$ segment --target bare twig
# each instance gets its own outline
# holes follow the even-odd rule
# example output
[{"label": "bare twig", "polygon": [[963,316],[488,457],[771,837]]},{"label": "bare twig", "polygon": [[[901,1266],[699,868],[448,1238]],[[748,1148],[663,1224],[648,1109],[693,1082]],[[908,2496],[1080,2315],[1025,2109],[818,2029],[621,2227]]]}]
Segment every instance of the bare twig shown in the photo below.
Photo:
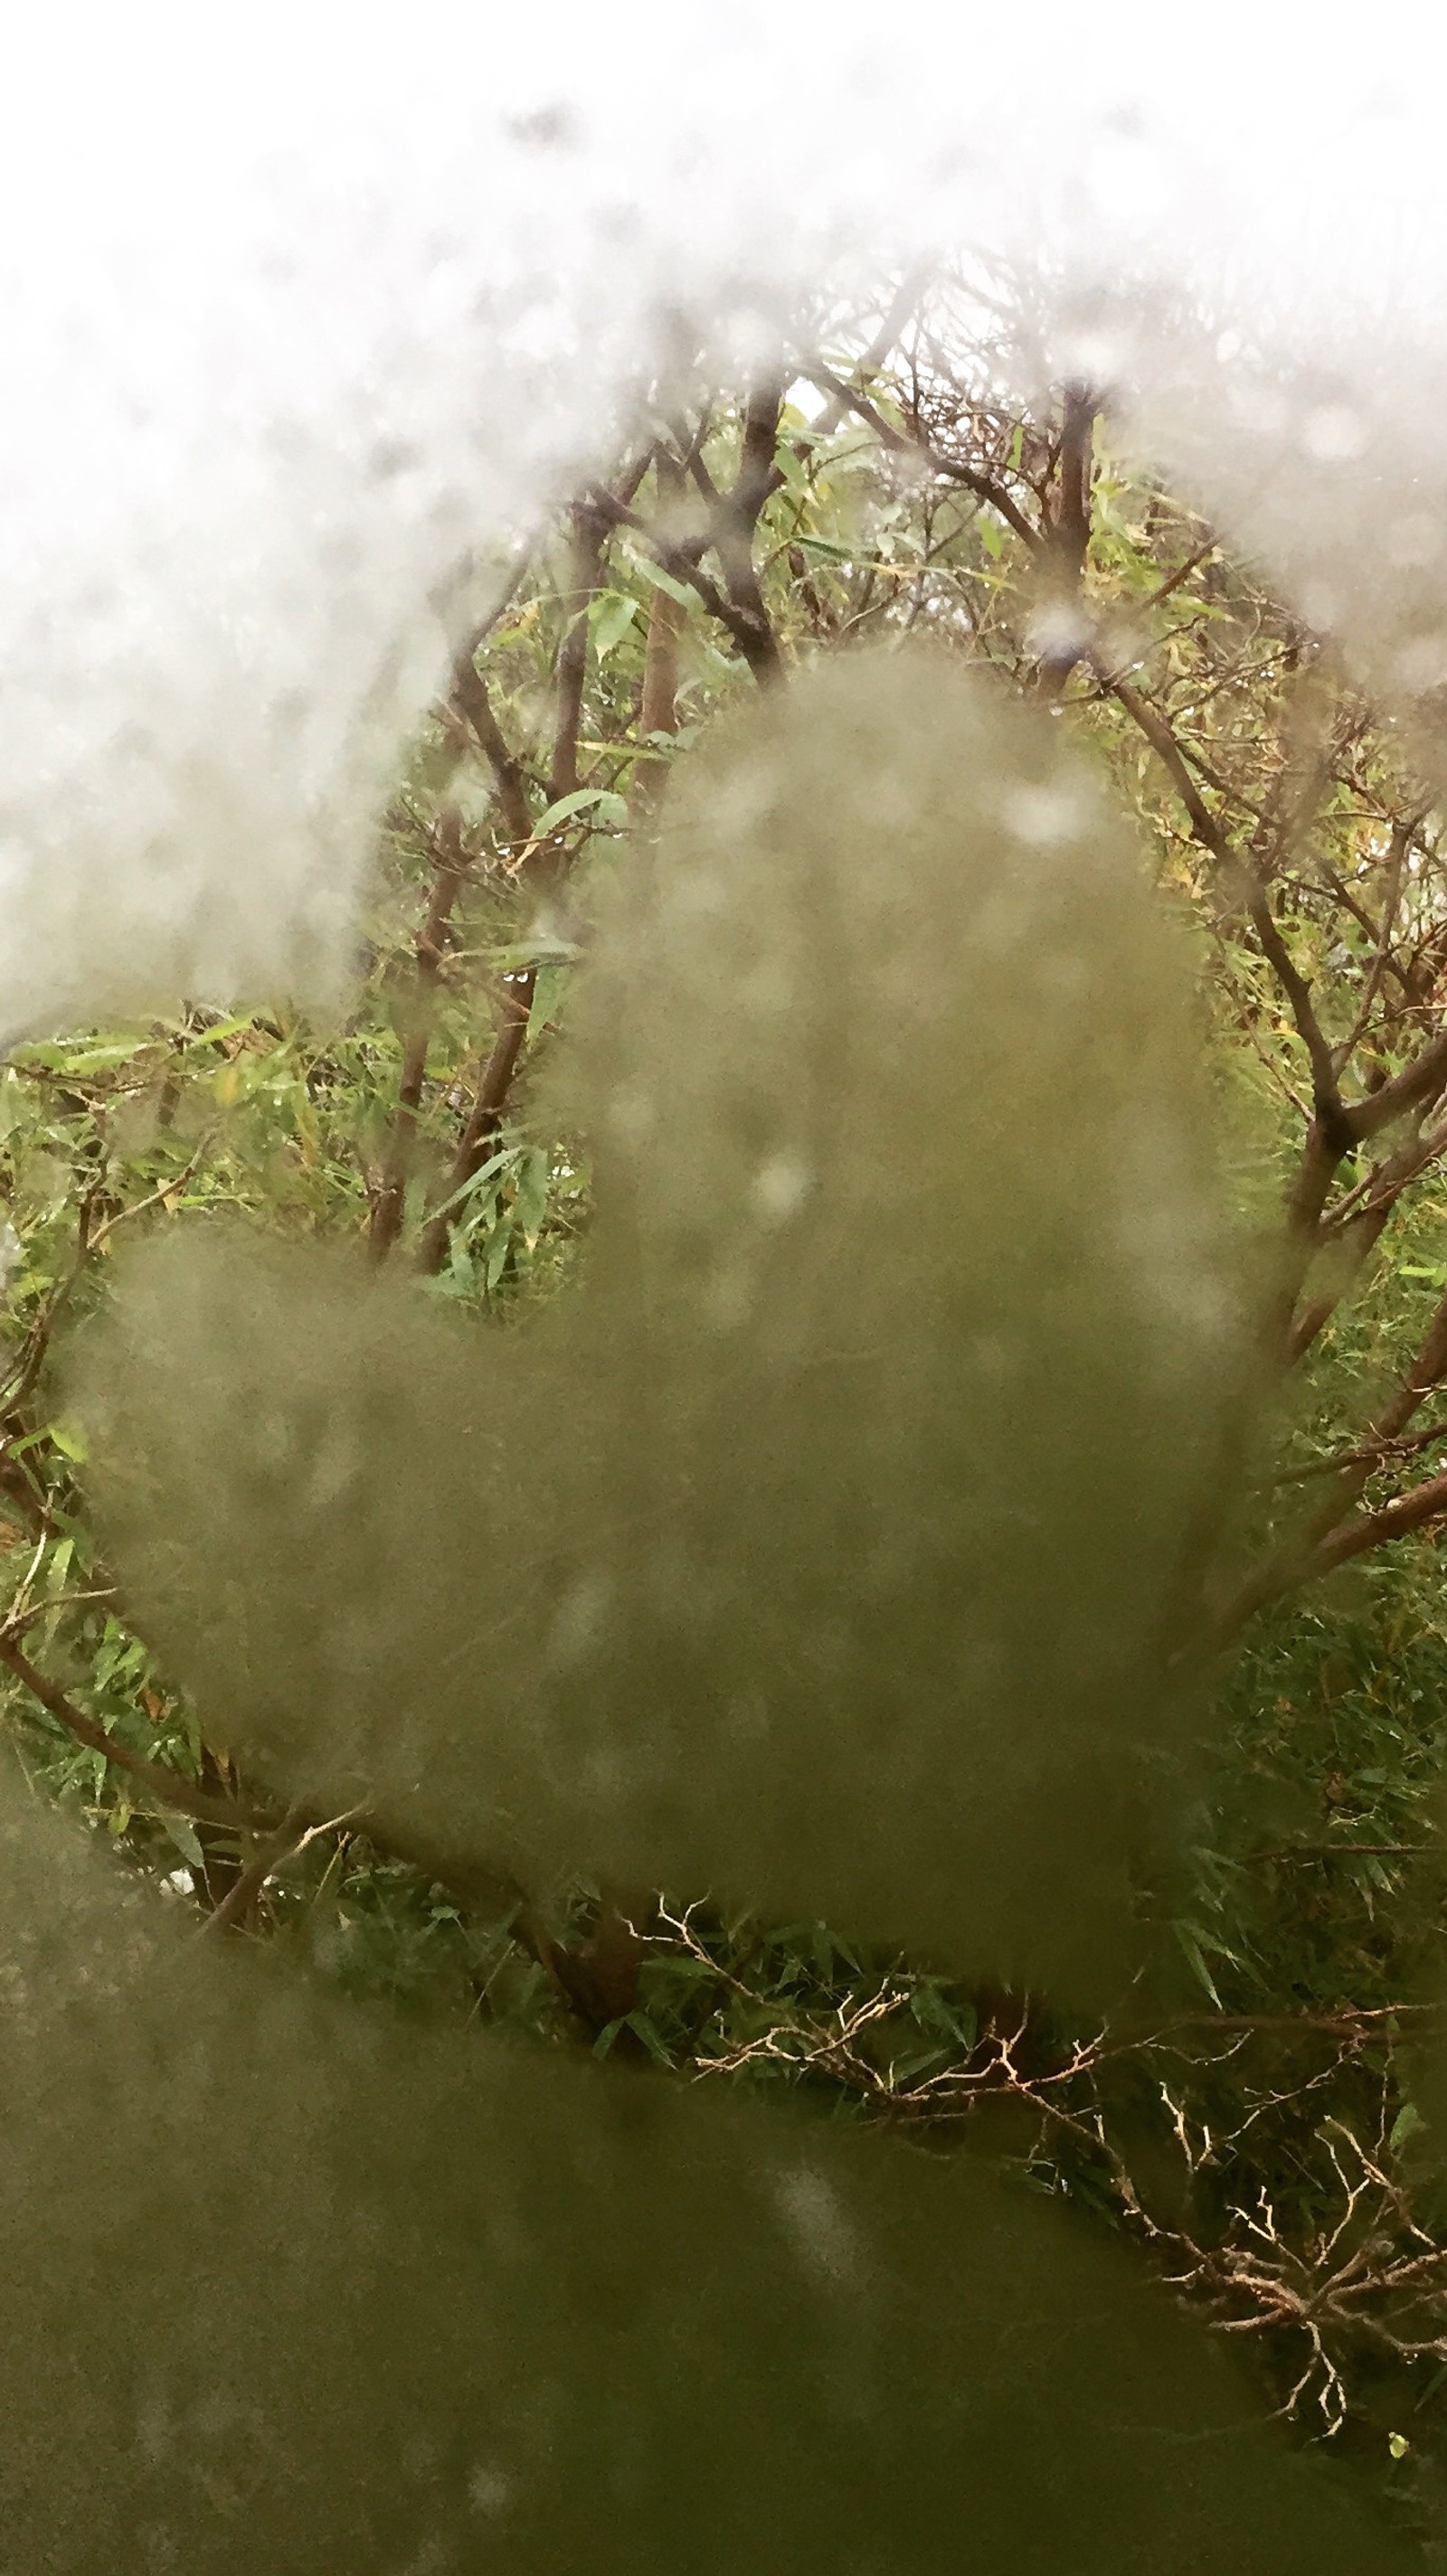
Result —
[{"label": "bare twig", "polygon": [[294,1809],[241,1870],[221,1902],[214,1907],[202,1928],[202,1936],[248,1923],[257,1902],[273,1874],[318,1838],[357,1821],[363,1811],[354,1808],[324,1821],[306,1824],[303,1810]]},{"label": "bare twig", "polygon": [[1008,489],[998,478],[943,455],[923,437],[898,431],[881,414],[876,404],[862,391],[842,381],[819,359],[810,359],[808,371],[813,381],[868,424],[882,445],[894,453],[918,456],[930,473],[964,487],[995,510],[1033,555],[1039,552],[1044,542],[1040,532],[1033,527]]}]

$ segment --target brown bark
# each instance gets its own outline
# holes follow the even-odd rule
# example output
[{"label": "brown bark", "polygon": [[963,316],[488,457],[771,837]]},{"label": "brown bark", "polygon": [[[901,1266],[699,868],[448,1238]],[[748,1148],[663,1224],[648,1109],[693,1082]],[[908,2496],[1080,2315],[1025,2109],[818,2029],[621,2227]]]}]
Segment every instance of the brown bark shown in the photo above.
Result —
[{"label": "brown bark", "polygon": [[[676,728],[679,675],[678,645],[683,626],[683,606],[671,593],[655,587],[650,600],[642,692],[637,728],[643,746],[634,764],[630,784],[630,820],[639,826],[654,808],[667,778],[668,758],[647,748],[656,736],[673,734]],[[683,474],[675,459],[660,457],[658,468],[659,495],[665,514],[677,501],[683,489]]]},{"label": "brown bark", "polygon": [[462,842],[460,816],[455,805],[447,804],[439,815],[433,881],[427,913],[416,943],[416,975],[409,1029],[404,1046],[396,1109],[384,1174],[372,1204],[369,1240],[373,1258],[384,1260],[400,1233],[413,1154],[447,928],[468,862]]},{"label": "brown bark", "polygon": [[473,1105],[450,1172],[446,1203],[425,1225],[417,1260],[424,1275],[437,1275],[447,1257],[452,1200],[475,1177],[495,1149],[517,1065],[528,1030],[536,972],[529,967],[503,977],[499,990],[498,1019],[493,1045],[480,1074]]}]

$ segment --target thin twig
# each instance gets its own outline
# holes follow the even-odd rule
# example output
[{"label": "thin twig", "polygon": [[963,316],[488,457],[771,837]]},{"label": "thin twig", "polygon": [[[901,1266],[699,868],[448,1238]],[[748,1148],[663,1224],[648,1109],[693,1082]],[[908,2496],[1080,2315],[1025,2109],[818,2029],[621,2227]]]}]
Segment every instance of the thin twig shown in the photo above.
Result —
[{"label": "thin twig", "polygon": [[327,1820],[306,1825],[303,1811],[294,1809],[241,1871],[221,1902],[211,1911],[201,1929],[201,1937],[247,1922],[255,1902],[274,1873],[318,1838],[357,1821],[364,1811],[355,1807]]}]

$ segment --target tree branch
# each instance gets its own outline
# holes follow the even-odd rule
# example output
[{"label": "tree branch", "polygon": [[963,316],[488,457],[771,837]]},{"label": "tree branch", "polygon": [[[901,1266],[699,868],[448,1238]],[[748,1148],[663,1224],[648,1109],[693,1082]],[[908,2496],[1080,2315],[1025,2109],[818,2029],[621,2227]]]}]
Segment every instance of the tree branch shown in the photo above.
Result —
[{"label": "tree branch", "polygon": [[1447,1376],[1447,1293],[1443,1293],[1408,1375],[1363,1432],[1354,1453],[1340,1463],[1327,1497],[1305,1524],[1248,1575],[1213,1624],[1216,1643],[1228,1642],[1265,1604],[1322,1577],[1344,1561],[1427,1525],[1447,1508],[1447,1475],[1435,1476],[1375,1511],[1353,1515],[1353,1508],[1384,1456],[1392,1454],[1421,1403]]},{"label": "tree branch", "polygon": [[[575,792],[579,784],[578,756],[589,647],[588,609],[599,584],[603,554],[619,513],[629,515],[627,502],[601,490],[573,507],[572,518],[572,576],[567,619],[555,670],[556,709],[548,792],[549,804]],[[417,1258],[423,1275],[436,1275],[448,1255],[450,1207],[488,1159],[498,1137],[529,1025],[536,978],[532,967],[506,972],[501,980],[493,1045],[480,1070],[473,1106],[460,1139],[441,1205],[425,1225]],[[535,843],[522,772],[504,742],[482,679],[471,664],[462,672],[459,699],[488,757],[514,836],[528,852],[530,873],[555,884],[569,863],[561,840]],[[628,467],[623,486],[631,498],[648,467],[652,449]]]},{"label": "tree branch", "polygon": [[782,388],[777,382],[750,390],[744,409],[740,462],[736,478],[714,518],[711,535],[731,601],[740,621],[739,641],[754,677],[763,686],[781,677],[781,661],[754,559],[754,542],[761,512],[782,479],[776,459]]},{"label": "tree branch", "polygon": [[470,864],[462,842],[460,813],[450,801],[439,812],[436,831],[439,846],[427,914],[416,941],[416,970],[410,1029],[405,1044],[396,1107],[384,1176],[372,1204],[369,1240],[371,1253],[378,1261],[385,1259],[400,1233],[433,1022],[435,1000],[443,960],[445,934],[460,885]]},{"label": "tree branch", "polygon": [[505,740],[494,713],[487,686],[471,655],[458,664],[450,695],[468,724],[488,764],[510,842],[520,849],[532,839],[532,821],[525,771]]},{"label": "tree branch", "polygon": [[1296,1178],[1287,1201],[1287,1257],[1283,1276],[1268,1317],[1271,1344],[1284,1358],[1289,1352],[1298,1298],[1320,1235],[1320,1223],[1336,1170],[1357,1139],[1360,1113],[1370,1102],[1349,1109],[1342,1099],[1335,1058],[1319,1022],[1307,983],[1296,967],[1274,917],[1261,876],[1235,848],[1202,797],[1170,724],[1127,679],[1112,671],[1097,650],[1090,658],[1097,677],[1160,757],[1188,814],[1192,835],[1216,861],[1242,901],[1262,951],[1284,993],[1312,1071],[1313,1112]]},{"label": "tree branch", "polygon": [[1447,1515],[1447,1472],[1426,1481],[1377,1510],[1348,1519],[1325,1538],[1300,1579],[1313,1580],[1356,1556],[1426,1527]]},{"label": "tree branch", "polygon": [[935,476],[958,483],[997,511],[1033,555],[1040,553],[1044,540],[1024,515],[1006,486],[990,475],[941,455],[927,440],[895,430],[866,395],[842,381],[821,360],[811,359],[808,366],[809,378],[866,422],[889,451],[918,455]]},{"label": "tree branch", "polygon": [[419,1246],[418,1265],[424,1276],[435,1276],[447,1258],[450,1229],[450,1212],[457,1194],[476,1176],[494,1149],[529,1023],[535,983],[535,969],[527,968],[504,974],[499,989],[498,1021],[492,1048],[482,1068],[473,1106],[456,1153],[442,1207],[428,1220]]},{"label": "tree branch", "polygon": [[75,1741],[103,1757],[138,1783],[156,1803],[198,1821],[243,1834],[272,1833],[277,1828],[274,1814],[254,1810],[196,1789],[179,1774],[134,1752],[87,1715],[30,1662],[12,1635],[0,1626],[0,1658],[32,1696]]},{"label": "tree branch", "polygon": [[[679,677],[678,646],[683,611],[681,603],[668,591],[656,586],[650,597],[641,700],[637,728],[641,747],[634,764],[629,787],[630,820],[637,826],[647,819],[667,775],[667,758],[651,747],[656,736],[672,735],[676,726]],[[657,467],[660,498],[665,514],[678,503],[683,491],[683,471],[674,458],[660,454]]]}]

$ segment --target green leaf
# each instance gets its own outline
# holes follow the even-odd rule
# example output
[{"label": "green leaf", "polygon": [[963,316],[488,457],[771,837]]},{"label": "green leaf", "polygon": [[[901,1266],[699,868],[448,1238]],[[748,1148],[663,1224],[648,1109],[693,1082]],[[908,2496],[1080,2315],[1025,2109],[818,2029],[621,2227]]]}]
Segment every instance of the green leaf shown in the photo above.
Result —
[{"label": "green leaf", "polygon": [[743,656],[728,656],[703,638],[700,648],[700,658],[704,670],[708,676],[721,683],[729,683],[747,676],[748,666]]},{"label": "green leaf", "polygon": [[535,977],[532,1008],[528,1033],[528,1045],[534,1044],[557,1013],[568,988],[571,957],[565,960],[560,955],[555,961],[540,965]]},{"label": "green leaf", "polygon": [[1200,1939],[1191,1926],[1177,1921],[1175,1928],[1180,1945],[1193,1971],[1217,2010],[1222,2009],[1221,1998],[1207,1966]]},{"label": "green leaf", "polygon": [[556,966],[571,964],[582,953],[577,944],[558,939],[535,939],[497,947],[486,952],[489,964],[498,971],[508,972],[540,965]]},{"label": "green leaf", "polygon": [[204,1855],[193,1826],[188,1820],[175,1815],[163,1815],[160,1820],[167,1835],[192,1868],[204,1871]]},{"label": "green leaf", "polygon": [[514,1224],[522,1233],[529,1250],[533,1249],[546,1214],[551,1174],[548,1155],[542,1149],[532,1148],[524,1155],[518,1176],[512,1214]]},{"label": "green leaf", "polygon": [[539,836],[552,829],[560,822],[590,809],[595,810],[602,821],[621,827],[628,820],[625,800],[609,789],[586,786],[572,792],[551,804],[538,819],[534,829]]},{"label": "green leaf", "polygon": [[131,1040],[76,1047],[53,1044],[32,1044],[17,1052],[17,1060],[25,1064],[78,1076],[109,1068],[131,1059],[143,1050],[145,1040],[138,1038]]},{"label": "green leaf", "polygon": [[253,1015],[242,1014],[231,1018],[224,1019],[198,1032],[189,1032],[190,1041],[195,1046],[199,1047],[221,1042],[233,1036],[252,1031],[256,1025]]},{"label": "green leaf", "polygon": [[607,659],[637,618],[639,603],[632,597],[622,592],[602,592],[591,611],[595,649],[600,662]]},{"label": "green leaf", "polygon": [[801,550],[818,554],[837,561],[851,563],[855,561],[856,549],[835,541],[812,535],[800,534],[796,540]]},{"label": "green leaf", "polygon": [[670,2053],[646,2014],[636,2008],[625,2017],[625,2024],[640,2040],[657,2063],[666,2068],[671,2067],[673,2062]]},{"label": "green leaf", "polygon": [[488,1248],[485,1275],[486,1286],[489,1293],[494,1292],[501,1280],[511,1246],[514,1229],[512,1215],[502,1220],[491,1239]]},{"label": "green leaf", "polygon": [[58,1545],[50,1559],[46,1573],[46,1590],[54,1596],[64,1590],[75,1552],[75,1540],[67,1535]]},{"label": "green leaf", "polygon": [[974,2048],[978,2037],[978,2015],[972,2005],[951,2003],[933,1984],[924,1984],[915,1989],[910,1998],[912,2017],[922,2030],[933,2031],[951,2040],[958,2048],[967,2053]]},{"label": "green leaf", "polygon": [[500,1149],[486,1160],[467,1180],[432,1212],[437,1216],[449,1213],[480,1193],[484,1183],[515,1163],[521,1150],[514,1145]]},{"label": "green leaf", "polygon": [[636,568],[641,578],[651,586],[662,591],[686,608],[696,610],[699,604],[696,593],[650,557],[640,554],[634,558]]},{"label": "green leaf", "polygon": [[928,2048],[911,2054],[893,2063],[890,2068],[890,2082],[895,2087],[909,2086],[928,2070],[936,2070],[946,2062],[949,2052],[937,2042]]},{"label": "green leaf", "polygon": [[648,1986],[662,1988],[669,1984],[692,1984],[717,1982],[722,1973],[712,1960],[686,1954],[673,1954],[644,1961],[643,1976]]}]

